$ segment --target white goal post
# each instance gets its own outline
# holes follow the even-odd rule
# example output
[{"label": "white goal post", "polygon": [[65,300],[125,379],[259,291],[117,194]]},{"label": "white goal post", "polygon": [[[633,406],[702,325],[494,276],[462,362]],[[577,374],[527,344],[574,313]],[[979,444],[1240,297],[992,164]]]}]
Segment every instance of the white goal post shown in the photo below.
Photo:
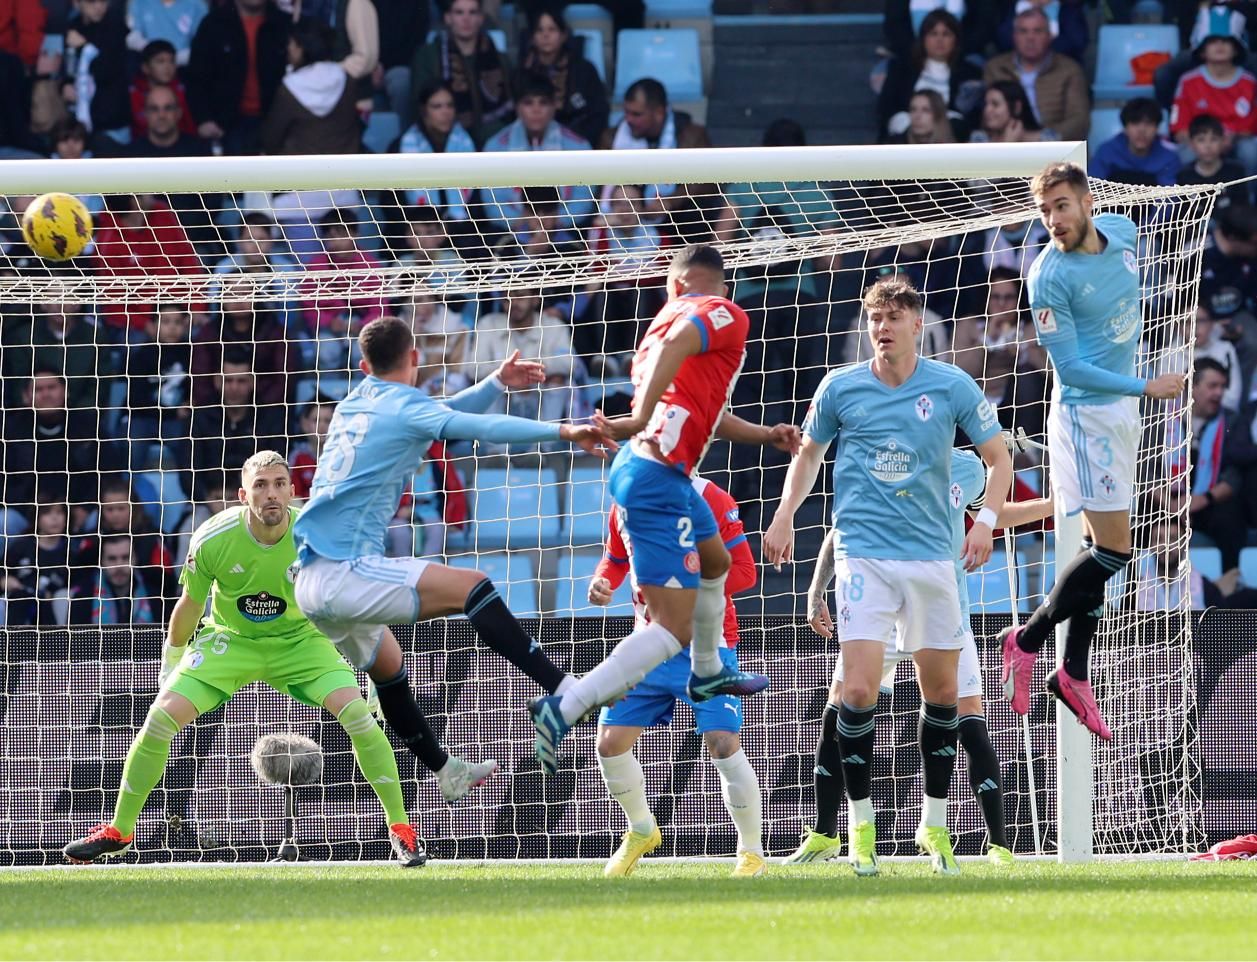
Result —
[{"label": "white goal post", "polygon": [[[241,223],[250,196],[271,199],[271,216],[299,227],[291,236],[317,250],[318,217],[337,203],[329,192],[354,192],[360,236],[379,240],[381,250],[406,224],[406,196],[435,196],[451,190],[488,198],[491,188],[557,188],[615,185],[717,185],[734,222],[742,216],[740,229],[714,236],[733,272],[758,282],[778,270],[818,288],[843,270],[868,278],[879,270],[906,269],[928,279],[950,270],[937,290],[926,290],[926,304],[960,304],[972,291],[970,278],[1009,263],[1027,267],[1035,251],[1028,180],[1051,162],[1087,163],[1084,143],[1050,142],[1010,145],[866,146],[681,150],[331,156],[139,160],[7,161],[0,165],[0,200],[56,191],[85,195],[153,195],[192,198],[203,229],[223,257],[230,257],[232,231]],[[1058,706],[1054,725],[1045,713],[1035,721],[1037,737],[1052,737],[1055,772],[1039,772],[1037,793],[1055,792],[1054,805],[1037,810],[1055,825],[1048,851],[1069,862],[1118,851],[1184,851],[1199,838],[1200,805],[1190,624],[1181,590],[1170,611],[1137,610],[1135,576],[1111,588],[1112,616],[1106,615],[1095,655],[1102,709],[1118,713],[1115,743],[1093,759],[1092,743],[1067,710]],[[488,255],[453,261],[384,258],[344,269],[320,267],[287,274],[268,270],[169,273],[0,271],[0,307],[34,316],[35,305],[66,299],[94,307],[93,313],[125,311],[138,302],[187,304],[218,299],[227,283],[241,300],[268,301],[278,284],[295,300],[374,294],[401,302],[436,291],[439,300],[508,297],[512,291],[563,289],[575,300],[598,283],[638,292],[660,273],[660,259],[634,259],[591,246],[554,244],[533,254],[504,246],[510,225],[490,239],[480,227],[469,228]],[[1154,188],[1096,183],[1098,209],[1137,213],[1146,250],[1141,253],[1148,336],[1142,364],[1154,368],[1190,350],[1200,256],[1213,198],[1212,188]],[[827,678],[832,653],[787,640],[785,619],[770,623],[777,612],[791,612],[797,624],[805,622],[802,588],[766,581],[747,597],[749,610],[764,619],[764,661],[775,662],[791,696],[754,710],[748,701],[747,724],[763,727],[753,744],[807,755],[816,728],[788,718],[790,704],[797,715]],[[550,518],[544,490],[525,544],[515,542],[503,517],[501,541],[478,540],[473,526],[456,553],[445,541],[438,550],[472,563],[488,554],[506,565],[525,557],[540,586],[535,602],[518,609],[551,621],[588,613],[560,600],[579,592],[561,581],[577,568],[546,559],[555,545],[573,555],[597,550],[596,540],[576,543],[573,523]],[[787,308],[815,308],[820,327],[807,342],[801,330],[761,329],[758,336],[760,404],[752,419],[766,412],[800,412],[808,397],[767,402],[767,393],[834,356],[834,348],[817,358],[808,346],[844,338],[837,351],[845,358],[861,357],[857,328],[836,333],[829,325],[840,302],[848,329],[851,304],[818,293],[809,302],[797,291]],[[1002,558],[1014,576],[1012,589],[1004,588],[1005,607],[975,597],[974,613],[996,617],[1020,601],[1029,605],[1050,587],[1053,556],[1061,565],[1080,547],[1078,520],[1058,516],[1049,535],[1033,532]],[[1169,430],[1176,415],[1159,406],[1144,414],[1148,430],[1137,487],[1148,498],[1165,482],[1164,463],[1188,443],[1187,432]],[[840,214],[787,231],[774,221],[777,197],[786,205],[814,191],[841,197]],[[12,735],[2,755],[31,761],[26,775],[11,763],[0,783],[0,813],[7,822],[22,817],[17,800],[43,770]],[[487,503],[475,488],[491,477],[510,488],[516,482],[490,458],[502,452],[470,451],[468,488],[473,507]],[[486,800],[473,817],[453,817],[439,823],[452,840],[468,835],[489,840],[484,851],[492,852],[493,817]],[[24,724],[37,728],[42,697],[78,690],[72,680],[47,678],[45,669],[31,665],[33,691]],[[766,461],[739,462],[717,447],[720,474],[747,489],[751,478],[781,478],[780,470],[765,476]],[[330,339],[317,332],[302,348],[318,369],[312,396],[287,401],[293,412],[323,394],[329,369],[321,359]],[[632,209],[639,228],[665,234],[680,216],[663,204],[662,222],[647,212],[648,187]],[[572,486],[585,468],[569,459],[556,476],[573,495],[560,494],[557,508],[565,517],[579,510],[580,493]],[[1019,365],[990,379],[1009,378],[1010,409],[1048,400],[1016,393],[1037,373]],[[784,809],[804,818],[810,782],[804,768],[775,787],[795,793]],[[996,742],[1005,765],[1026,763],[1019,730],[1005,723]],[[752,523],[767,525],[777,494],[766,480],[759,483]],[[990,712],[999,712],[997,656],[985,662]],[[647,770],[650,792],[672,790],[661,761]],[[950,315],[930,322],[947,331],[948,352],[960,351]],[[589,191],[591,217],[602,217],[610,194]],[[590,374],[588,383],[603,391],[616,361],[607,349],[602,383]],[[902,798],[898,781],[915,775],[891,771],[887,797]],[[600,787],[585,770],[577,776],[577,791],[597,792]],[[333,372],[344,381],[352,375],[348,350]],[[476,738],[456,726],[452,708],[446,737]],[[558,220],[567,221],[572,198],[558,195]],[[794,341],[794,353],[768,359],[776,344]],[[573,634],[556,649],[579,661]],[[487,684],[504,685],[500,672],[471,677]],[[102,750],[117,754],[123,739],[101,739]],[[811,666],[806,674],[785,664],[796,655]],[[1027,463],[1022,467],[1042,484],[1043,465]],[[1145,640],[1150,652],[1133,654],[1122,646]],[[1178,718],[1141,718],[1143,710],[1180,714]],[[491,204],[473,199],[471,222]],[[396,197],[387,203],[365,199],[369,191]],[[510,739],[520,744],[519,718],[512,718]],[[953,791],[967,794],[959,764]],[[37,633],[56,628],[47,620],[30,623]],[[805,586],[811,567],[801,563],[798,584]],[[541,452],[541,488],[546,485],[546,453]],[[549,520],[560,542],[545,542]],[[994,245],[964,247],[990,235]],[[1023,332],[1016,335],[1023,354],[1030,349]],[[102,784],[95,794],[106,800],[112,788]],[[780,833],[798,827],[783,816]],[[521,191],[524,215],[534,201]],[[109,667],[97,665],[91,670],[104,679]],[[1136,728],[1146,722],[1155,730],[1145,736]],[[21,843],[34,849],[45,843],[36,838]],[[888,715],[902,722],[896,702]],[[487,532],[487,517],[472,520]],[[350,824],[342,811],[337,826]],[[1137,549],[1151,544],[1137,536]],[[1011,224],[1021,232],[1001,234]],[[570,404],[562,414],[578,416]],[[502,502],[513,506],[509,489]],[[718,218],[706,208],[707,223]],[[510,706],[522,718],[522,704]]]}]

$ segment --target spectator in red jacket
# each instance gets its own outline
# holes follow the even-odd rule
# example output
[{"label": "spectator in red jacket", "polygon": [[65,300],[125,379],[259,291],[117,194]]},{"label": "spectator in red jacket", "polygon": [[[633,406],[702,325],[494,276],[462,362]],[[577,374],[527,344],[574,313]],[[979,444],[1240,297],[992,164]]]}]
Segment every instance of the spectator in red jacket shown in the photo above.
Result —
[{"label": "spectator in red jacket", "polygon": [[148,126],[144,98],[151,87],[160,86],[169,87],[175,95],[180,111],[178,129],[182,134],[195,135],[197,131],[195,122],[187,100],[186,90],[177,73],[176,52],[173,44],[165,40],[154,40],[144,47],[140,72],[133,78],[130,88],[133,140],[144,139]]},{"label": "spectator in red jacket", "polygon": [[34,68],[43,42],[47,13],[40,0],[0,0],[0,50],[16,55],[28,69]]},{"label": "spectator in red jacket", "polygon": [[[105,213],[98,217],[94,234],[95,250],[92,259],[94,271],[103,276],[127,277],[164,276],[201,273],[203,269],[194,248],[174,211],[154,195],[134,195],[121,194],[109,196]],[[145,288],[140,284],[136,296],[129,297],[126,304],[105,305],[100,315],[107,324],[115,327],[143,329],[154,308],[152,304],[144,302]]]}]

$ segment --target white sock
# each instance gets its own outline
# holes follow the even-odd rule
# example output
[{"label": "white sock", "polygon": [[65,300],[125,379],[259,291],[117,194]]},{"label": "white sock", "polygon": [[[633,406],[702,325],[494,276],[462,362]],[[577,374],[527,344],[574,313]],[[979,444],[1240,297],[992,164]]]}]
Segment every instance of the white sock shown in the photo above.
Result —
[{"label": "white sock", "polygon": [[762,856],[762,799],[756,774],[743,750],[739,749],[735,754],[727,758],[712,760],[719,773],[724,803],[737,829],[739,840],[738,851],[746,851]]},{"label": "white sock", "polygon": [[561,696],[560,711],[567,724],[573,724],[596,707],[609,703],[641,681],[651,670],[681,651],[681,645],[671,633],[657,623],[651,623],[635,631],[617,644],[610,654],[596,667],[565,690]]},{"label": "white sock", "polygon": [[875,822],[875,814],[870,798],[858,800],[848,800],[848,817],[849,833],[853,835],[855,826],[863,822]]},{"label": "white sock", "polygon": [[924,796],[922,811],[922,825],[931,826],[940,826],[945,827],[947,823],[947,799]]},{"label": "white sock", "polygon": [[565,693],[578,679],[573,675],[569,674],[564,676],[564,677],[555,690],[554,694],[561,695]]},{"label": "white sock", "polygon": [[603,779],[611,796],[622,808],[633,832],[644,835],[650,834],[655,826],[655,820],[650,810],[644,787],[644,775],[640,764],[631,750],[620,755],[606,757],[599,754],[598,759]]},{"label": "white sock", "polygon": [[727,578],[727,573],[715,579],[701,579],[699,586],[695,608],[693,637],[690,645],[691,665],[694,675],[705,678],[720,674],[723,666],[718,650],[724,646],[724,617],[726,609],[725,586]]}]

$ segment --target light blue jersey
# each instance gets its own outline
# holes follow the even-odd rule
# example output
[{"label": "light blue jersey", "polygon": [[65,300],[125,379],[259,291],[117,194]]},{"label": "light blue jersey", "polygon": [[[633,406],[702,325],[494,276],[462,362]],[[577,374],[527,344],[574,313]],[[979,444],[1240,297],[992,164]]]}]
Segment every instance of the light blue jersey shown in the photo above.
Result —
[{"label": "light blue jersey", "polygon": [[919,357],[913,374],[900,387],[887,386],[874,375],[870,361],[829,372],[819,387],[802,429],[811,439],[824,445],[836,439],[833,524],[836,531],[835,556],[895,560],[951,560],[952,525],[950,508],[952,453],[957,425],[979,446],[1001,430],[994,409],[968,374],[949,364]]},{"label": "light blue jersey", "polygon": [[1113,213],[1094,216],[1095,226],[1106,246],[1100,253],[1062,252],[1050,245],[1043,250],[1027,274],[1030,303],[1039,342],[1046,348],[1056,373],[1061,404],[1074,405],[1108,405],[1126,396],[1142,396],[1146,381],[1135,376],[1137,354],[1142,331],[1142,313],[1137,250],[1137,228],[1130,219]]},{"label": "light blue jersey", "polygon": [[951,523],[951,536],[950,545],[955,564],[956,578],[959,596],[962,627],[966,629],[971,625],[967,584],[967,573],[960,555],[965,539],[965,516],[971,505],[977,507],[984,495],[986,480],[986,469],[981,459],[972,452],[953,449],[951,463],[951,483],[948,495],[948,506]]},{"label": "light blue jersey", "polygon": [[494,376],[445,400],[435,400],[414,387],[367,376],[337,405],[312,483],[311,497],[293,528],[299,559],[304,562],[316,557],[341,561],[384,554],[386,529],[398,506],[408,478],[416,471],[433,440],[478,440],[507,443],[558,440],[558,425],[506,416],[487,416],[474,412],[485,411],[503,392]]}]

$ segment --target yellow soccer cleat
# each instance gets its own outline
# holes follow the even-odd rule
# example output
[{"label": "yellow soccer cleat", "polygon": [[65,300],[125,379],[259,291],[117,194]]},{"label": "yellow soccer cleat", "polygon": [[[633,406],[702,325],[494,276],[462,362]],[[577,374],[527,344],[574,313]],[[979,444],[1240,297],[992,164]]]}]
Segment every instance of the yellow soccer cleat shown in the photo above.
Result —
[{"label": "yellow soccer cleat", "polygon": [[631,875],[641,857],[653,851],[661,845],[663,839],[657,824],[650,834],[639,834],[630,830],[624,833],[621,843],[604,868],[604,876],[609,878],[624,877]]},{"label": "yellow soccer cleat", "polygon": [[1015,863],[1015,858],[1012,852],[1006,847],[994,845],[990,845],[986,854],[986,858],[989,863],[998,867],[1005,868],[1011,868]]},{"label": "yellow soccer cleat", "polygon": [[879,863],[875,852],[876,838],[875,824],[870,820],[851,826],[848,851],[848,860],[857,876],[875,876],[879,874]]},{"label": "yellow soccer cleat", "polygon": [[807,829],[798,848],[784,860],[784,864],[790,865],[801,864],[817,861],[825,861],[838,858],[841,854],[842,848],[842,840],[840,836],[828,836],[811,829]]},{"label": "yellow soccer cleat", "polygon": [[915,841],[919,849],[930,856],[932,869],[936,874],[952,876],[960,874],[960,869],[953,853],[950,835],[946,826],[930,826],[920,825],[915,834]]},{"label": "yellow soccer cleat", "polygon": [[761,855],[744,850],[738,852],[736,863],[732,873],[732,877],[739,878],[746,878],[762,876],[766,873],[767,865],[765,858]]}]

